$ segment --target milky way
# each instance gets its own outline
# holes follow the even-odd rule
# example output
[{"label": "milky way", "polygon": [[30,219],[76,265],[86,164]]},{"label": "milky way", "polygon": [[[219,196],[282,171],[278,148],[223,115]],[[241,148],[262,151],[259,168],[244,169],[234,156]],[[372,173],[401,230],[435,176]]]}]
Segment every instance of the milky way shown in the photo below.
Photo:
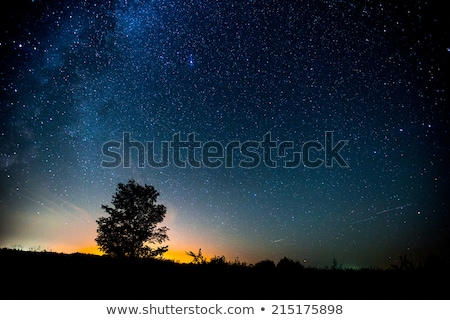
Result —
[{"label": "milky way", "polygon": [[[2,3],[1,53],[0,220],[0,246],[40,247],[63,252],[93,252],[97,218],[105,214],[100,205],[109,203],[118,183],[132,179],[155,186],[160,193],[160,201],[168,207],[169,255],[180,260],[184,252],[201,248],[206,255],[223,255],[253,263],[263,259],[278,260],[285,256],[312,265],[330,265],[334,257],[345,266],[388,266],[404,253],[419,259],[429,253],[441,253],[449,230],[446,191],[448,180],[448,105],[449,29],[442,9],[422,0],[399,5],[390,2],[312,1],[61,1],[48,3],[37,1],[15,1],[11,8]],[[254,168],[181,168],[171,165],[164,168],[141,167],[134,151],[129,167],[101,168],[103,143],[122,140],[125,131],[137,142],[154,141],[156,146],[178,134],[185,140],[191,132],[202,142],[259,141],[268,132],[275,141],[324,142],[325,131],[332,131],[335,139],[348,141],[341,153],[348,166],[271,168],[262,163]],[[162,150],[155,148],[157,158]]]}]

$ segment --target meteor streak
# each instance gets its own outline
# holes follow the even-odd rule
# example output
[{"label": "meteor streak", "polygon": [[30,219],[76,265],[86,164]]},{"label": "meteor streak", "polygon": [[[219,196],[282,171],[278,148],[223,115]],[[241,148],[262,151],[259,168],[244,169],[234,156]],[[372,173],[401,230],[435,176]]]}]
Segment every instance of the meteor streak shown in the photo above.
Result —
[{"label": "meteor streak", "polygon": [[406,207],[411,206],[411,204],[407,204],[405,205],[404,205],[389,209],[385,209],[381,211],[375,213],[371,216],[367,218],[355,221],[349,224],[351,225],[360,223],[376,219],[379,215],[387,213],[392,211],[401,210]]}]

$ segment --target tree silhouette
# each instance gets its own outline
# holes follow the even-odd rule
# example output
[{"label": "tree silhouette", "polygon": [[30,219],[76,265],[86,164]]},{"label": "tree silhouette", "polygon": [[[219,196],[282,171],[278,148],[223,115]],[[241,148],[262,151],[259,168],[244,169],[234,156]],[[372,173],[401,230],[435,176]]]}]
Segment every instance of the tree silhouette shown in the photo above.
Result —
[{"label": "tree silhouette", "polygon": [[198,254],[196,254],[193,252],[192,251],[186,252],[187,255],[193,258],[193,264],[205,264],[206,262],[206,258],[204,258],[200,247]]},{"label": "tree silhouette", "polygon": [[157,198],[159,194],[153,186],[146,185],[142,186],[138,184],[132,179],[126,184],[119,183],[115,193],[112,198],[113,208],[102,204],[102,208],[111,216],[107,217],[102,217],[97,220],[98,225],[96,241],[102,251],[112,256],[119,257],[153,257],[164,254],[168,249],[168,246],[160,246],[153,250],[148,244],[160,244],[168,239],[167,233],[168,227],[157,227],[157,224],[162,222],[166,214],[166,207],[161,204],[156,204]]}]

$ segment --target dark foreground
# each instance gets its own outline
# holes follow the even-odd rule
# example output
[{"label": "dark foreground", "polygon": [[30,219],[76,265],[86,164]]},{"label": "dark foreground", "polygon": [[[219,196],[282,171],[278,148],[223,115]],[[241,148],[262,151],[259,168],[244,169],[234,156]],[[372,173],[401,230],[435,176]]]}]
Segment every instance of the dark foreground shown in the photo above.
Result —
[{"label": "dark foreground", "polygon": [[203,265],[179,264],[168,261],[152,260],[123,260],[92,255],[44,253],[30,252],[2,249],[0,255],[2,274],[1,299],[8,299],[155,299],[310,299],[450,299],[448,270],[433,270],[419,269],[407,270],[337,270],[261,268],[234,265]]}]

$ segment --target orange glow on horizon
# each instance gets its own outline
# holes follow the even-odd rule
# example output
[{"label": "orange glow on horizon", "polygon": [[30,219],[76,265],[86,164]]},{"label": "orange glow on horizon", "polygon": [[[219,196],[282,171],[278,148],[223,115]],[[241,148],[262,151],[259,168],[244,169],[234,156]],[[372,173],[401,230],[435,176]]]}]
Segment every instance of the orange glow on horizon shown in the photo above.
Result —
[{"label": "orange glow on horizon", "polygon": [[[188,263],[192,262],[193,258],[187,255],[186,251],[187,252],[191,251],[192,250],[171,250],[169,247],[169,250],[163,257],[170,260],[174,260],[175,262],[184,263]],[[205,255],[203,257],[209,261],[211,258],[211,256]],[[197,254],[199,252],[197,251],[193,251],[193,252]]]},{"label": "orange glow on horizon", "polygon": [[[162,256],[166,259],[173,260],[176,262],[184,263],[188,263],[192,261],[192,258],[187,255],[186,251],[180,250],[172,250],[169,248],[168,252],[167,252]],[[85,254],[103,255],[103,252],[101,252],[98,246],[91,246],[89,247],[85,247],[76,251],[77,252]]]},{"label": "orange glow on horizon", "polygon": [[[179,248],[174,249],[170,249],[170,246],[169,249],[163,256],[164,259],[172,260],[176,262],[183,263],[188,263],[192,262],[192,257],[189,256],[185,253],[190,251],[192,250],[183,250]],[[89,247],[85,247],[81,249],[74,251],[75,252],[86,254],[103,255],[103,252],[101,252],[98,246],[91,246]],[[208,260],[208,262],[211,258],[212,257],[208,255],[204,255],[204,258]],[[194,253],[198,254],[198,251],[194,251]]]},{"label": "orange glow on horizon", "polygon": [[77,252],[86,254],[103,255],[103,254],[100,250],[98,246],[89,246],[91,247],[86,247],[81,249],[78,251]]}]

